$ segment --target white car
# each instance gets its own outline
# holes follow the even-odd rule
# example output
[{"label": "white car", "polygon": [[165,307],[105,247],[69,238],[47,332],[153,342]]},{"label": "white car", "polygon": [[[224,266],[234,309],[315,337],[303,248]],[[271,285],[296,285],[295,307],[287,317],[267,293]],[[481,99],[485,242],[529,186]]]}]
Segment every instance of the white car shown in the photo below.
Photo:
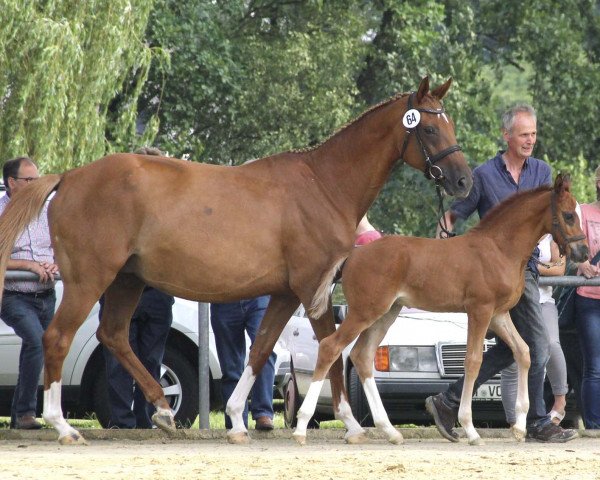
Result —
[{"label": "white car", "polygon": [[[176,298],[173,308],[173,322],[168,338],[161,373],[160,384],[179,424],[185,427],[190,426],[195,420],[199,411],[198,338],[198,303]],[[98,317],[99,305],[97,302],[77,332],[63,366],[62,377],[63,384],[62,397],[64,415],[79,419],[94,411],[102,426],[107,426],[110,414],[107,395],[106,376],[102,348],[95,335],[99,321]],[[18,365],[21,340],[0,318],[0,416],[10,416],[12,398],[18,374]],[[211,410],[222,407],[220,384],[222,374],[216,351],[213,333],[210,327],[209,336],[209,359],[210,379],[200,379],[209,382]],[[275,351],[278,355],[275,367],[276,374],[281,363],[289,365],[289,354],[276,345]],[[56,282],[57,308],[62,297],[62,282]],[[276,386],[280,388],[284,376],[276,376]],[[40,412],[43,395],[38,394],[38,408]],[[42,388],[42,382],[40,378],[40,393]]]},{"label": "white car", "polygon": [[[425,410],[425,398],[442,391],[464,372],[464,357],[466,352],[467,322],[466,314],[446,313],[434,313],[404,308],[381,342],[373,371],[375,381],[390,419],[394,424],[430,424],[432,420]],[[290,370],[283,383],[282,394],[284,398],[285,421],[290,428],[295,426],[297,412],[310,384],[317,358],[318,344],[303,307],[299,307],[285,328],[279,340],[281,346],[290,352]],[[478,389],[473,401],[473,413],[476,424],[505,424],[503,408],[501,402],[499,377],[495,377]],[[372,419],[357,373],[348,356],[353,343],[343,351],[344,373],[351,406],[355,417],[363,426],[372,426]],[[333,418],[332,399],[329,381],[325,380],[317,406],[315,421]],[[336,322],[343,321],[346,306],[336,306]],[[486,341],[486,348],[494,341]]]}]

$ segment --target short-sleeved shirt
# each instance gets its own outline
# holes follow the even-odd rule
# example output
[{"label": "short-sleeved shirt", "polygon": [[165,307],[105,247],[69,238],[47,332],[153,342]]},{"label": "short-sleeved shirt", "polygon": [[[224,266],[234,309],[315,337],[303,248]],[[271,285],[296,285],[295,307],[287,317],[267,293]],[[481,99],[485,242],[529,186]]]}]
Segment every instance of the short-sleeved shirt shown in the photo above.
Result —
[{"label": "short-sleeved shirt", "polygon": [[[38,262],[45,262],[54,263],[54,256],[51,244],[47,214],[48,206],[48,202],[46,202],[38,218],[33,220],[18,237],[11,253],[11,259],[18,260],[30,260]],[[23,292],[33,292],[45,290],[54,287],[54,282],[24,281],[6,280],[4,288],[8,290]],[[10,201],[8,194],[0,198],[0,214],[2,213]]]},{"label": "short-sleeved shirt", "polygon": [[[473,186],[468,196],[464,199],[458,199],[451,205],[450,209],[458,218],[465,219],[477,210],[480,218],[484,217],[491,209],[508,197],[518,192],[552,184],[552,173],[551,168],[546,162],[529,156],[525,161],[517,184],[508,170],[502,157],[503,151],[499,151],[497,155],[473,170]],[[538,273],[536,260],[539,255],[539,251],[536,246],[527,267],[537,274]]]},{"label": "short-sleeved shirt", "polygon": [[[581,214],[580,218],[583,231],[586,235],[589,247],[589,255],[590,261],[600,250],[600,210],[592,204],[583,204],[581,207]],[[595,299],[600,299],[600,287],[594,286],[582,286],[577,288],[577,295]]]}]

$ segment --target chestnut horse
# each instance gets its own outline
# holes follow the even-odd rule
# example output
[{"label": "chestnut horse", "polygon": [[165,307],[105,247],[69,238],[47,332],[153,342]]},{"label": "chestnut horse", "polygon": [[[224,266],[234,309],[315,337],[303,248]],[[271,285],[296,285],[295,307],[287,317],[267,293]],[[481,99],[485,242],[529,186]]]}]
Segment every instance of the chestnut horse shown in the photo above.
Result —
[{"label": "chestnut horse", "polygon": [[[288,319],[301,302],[308,308],[317,338],[323,338],[335,331],[329,291],[337,270],[352,249],[356,226],[375,198],[396,163],[405,162],[437,181],[450,195],[465,196],[471,188],[473,178],[455,138],[453,125],[440,102],[450,87],[451,79],[430,93],[428,78],[422,79],[417,92],[401,94],[374,107],[315,148],[278,154],[236,167],[192,163],[174,159],[117,153],[63,174],[44,176],[14,196],[0,220],[0,274],[2,280],[16,235],[37,215],[50,192],[57,191],[49,206],[49,220],[54,252],[64,285],[63,300],[45,334],[44,419],[58,430],[60,443],[83,443],[83,437],[65,421],[61,409],[61,369],[74,335],[95,302],[105,292],[104,313],[96,335],[128,371],[157,411],[152,421],[167,431],[175,429],[173,414],[160,387],[130,349],[127,333],[130,319],[145,284],[176,296],[207,302],[227,302],[269,293],[272,297],[250,355],[249,362],[226,408],[234,424],[227,437],[233,442],[249,441],[242,417],[245,399]],[[364,433],[349,410],[340,360],[332,370],[336,412],[347,425],[350,442]]]},{"label": "chestnut horse", "polygon": [[459,411],[459,420],[472,444],[482,443],[472,423],[471,402],[474,385],[481,364],[484,339],[488,326],[511,348],[518,366],[517,420],[512,432],[517,439],[523,439],[528,408],[527,375],[530,363],[528,347],[517,332],[510,318],[509,311],[518,301],[523,292],[525,266],[540,237],[551,232],[563,252],[567,250],[573,260],[579,262],[587,258],[588,248],[575,211],[576,202],[570,191],[569,178],[558,174],[553,187],[543,187],[514,195],[497,206],[479,224],[464,235],[448,239],[432,239],[396,236],[388,236],[354,250],[342,269],[342,286],[348,305],[348,314],[336,332],[320,342],[317,363],[312,382],[298,414],[297,428],[293,434],[298,442],[305,443],[307,425],[314,412],[323,381],[330,366],[346,346],[359,337],[349,355],[360,377],[375,425],[384,431],[391,443],[402,443],[402,435],[392,426],[384,409],[373,376],[373,359],[377,348],[404,305],[439,312],[466,312],[468,316],[467,353],[465,359],[465,379]]}]

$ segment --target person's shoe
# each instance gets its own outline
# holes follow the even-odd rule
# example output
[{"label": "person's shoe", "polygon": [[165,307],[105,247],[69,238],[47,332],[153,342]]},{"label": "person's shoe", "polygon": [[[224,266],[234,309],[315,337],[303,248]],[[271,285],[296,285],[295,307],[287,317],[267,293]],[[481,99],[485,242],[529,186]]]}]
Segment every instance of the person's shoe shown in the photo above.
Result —
[{"label": "person's shoe", "polygon": [[459,438],[458,433],[454,431],[458,416],[458,409],[448,406],[445,402],[442,393],[428,397],[425,402],[426,409],[434,419],[437,429],[442,436],[452,442],[458,442]]},{"label": "person's shoe", "polygon": [[24,415],[17,418],[14,424],[14,429],[35,430],[42,428],[42,424],[36,420],[36,418],[32,415]]},{"label": "person's shoe", "polygon": [[535,441],[547,443],[564,443],[579,437],[577,431],[570,429],[564,429],[552,422],[549,422],[540,428],[528,429],[526,439],[530,441]]},{"label": "person's shoe", "polygon": [[266,416],[261,416],[256,419],[255,429],[257,430],[264,431],[270,431],[274,429],[274,425],[272,420],[270,417]]}]

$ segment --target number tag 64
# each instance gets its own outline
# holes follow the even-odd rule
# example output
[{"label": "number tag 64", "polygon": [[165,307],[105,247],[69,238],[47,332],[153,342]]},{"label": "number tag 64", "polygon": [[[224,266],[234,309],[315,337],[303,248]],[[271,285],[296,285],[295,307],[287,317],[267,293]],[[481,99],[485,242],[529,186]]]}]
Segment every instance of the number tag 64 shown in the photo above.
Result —
[{"label": "number tag 64", "polygon": [[403,125],[407,128],[411,129],[416,127],[419,124],[420,120],[420,113],[418,110],[414,109],[410,109],[404,114],[403,119]]}]

